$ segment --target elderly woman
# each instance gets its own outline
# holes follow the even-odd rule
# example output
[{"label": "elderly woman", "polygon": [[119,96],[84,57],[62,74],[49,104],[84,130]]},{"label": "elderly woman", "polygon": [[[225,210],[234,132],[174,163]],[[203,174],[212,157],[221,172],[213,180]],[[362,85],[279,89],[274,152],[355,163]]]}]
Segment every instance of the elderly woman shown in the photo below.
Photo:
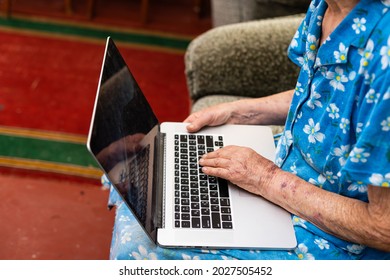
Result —
[{"label": "elderly woman", "polygon": [[285,130],[278,143],[275,165],[249,148],[229,146],[205,155],[200,161],[206,174],[224,178],[245,189],[269,200],[292,213],[298,245],[293,251],[264,251],[224,250],[209,252],[198,250],[163,249],[143,243],[138,252],[128,252],[131,258],[144,254],[152,258],[192,258],[201,259],[224,258],[273,259],[390,259],[390,57],[390,2],[386,0],[313,0],[305,18],[290,45],[288,55],[301,69],[295,89],[259,99],[242,100],[215,106],[193,114],[187,118],[189,132],[195,132],[206,126],[214,126],[228,123],[241,124],[285,124]]},{"label": "elderly woman", "polygon": [[[390,244],[390,45],[390,16],[385,1],[351,0],[314,0],[289,49],[289,57],[302,67],[296,89],[262,99],[241,101],[215,107],[189,116],[186,121],[191,123],[187,130],[194,132],[206,125],[218,125],[226,123],[281,124],[286,120],[284,133],[278,144],[276,166],[251,150],[240,147],[227,147],[216,152],[205,155],[201,161],[205,173],[225,178],[249,191],[262,196],[293,213],[301,229],[316,236],[312,241],[323,249],[319,257],[329,257],[336,252],[328,249],[333,246],[343,249],[342,253],[361,257],[390,258]],[[306,247],[310,247],[306,240],[301,240]]]}]

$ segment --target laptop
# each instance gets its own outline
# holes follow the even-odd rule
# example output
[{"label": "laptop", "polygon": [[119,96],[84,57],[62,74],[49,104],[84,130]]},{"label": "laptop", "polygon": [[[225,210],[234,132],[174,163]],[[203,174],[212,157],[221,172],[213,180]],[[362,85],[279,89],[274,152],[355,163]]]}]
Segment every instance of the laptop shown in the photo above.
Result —
[{"label": "laptop", "polygon": [[274,160],[275,150],[272,132],[268,127],[248,125],[225,125],[217,127],[208,127],[197,133],[188,134],[185,123],[175,122],[160,123],[117,48],[112,39],[108,36],[105,51],[88,139],[87,147],[150,239],[159,246],[221,249],[225,248],[272,249],[293,249],[297,244],[290,213],[260,197],[249,193],[224,180],[203,174],[197,161],[201,155],[227,145],[237,145],[250,147],[268,159]]}]

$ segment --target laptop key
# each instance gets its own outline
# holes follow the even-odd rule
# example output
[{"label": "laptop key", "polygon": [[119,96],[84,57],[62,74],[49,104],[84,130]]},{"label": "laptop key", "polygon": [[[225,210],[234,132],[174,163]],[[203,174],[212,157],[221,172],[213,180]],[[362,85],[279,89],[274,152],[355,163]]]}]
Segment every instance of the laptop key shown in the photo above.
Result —
[{"label": "laptop key", "polygon": [[182,221],[182,223],[181,223],[183,228],[190,228],[190,221]]},{"label": "laptop key", "polygon": [[218,179],[219,187],[220,197],[229,197],[229,195],[228,184],[226,180],[219,178]]},{"label": "laptop key", "polygon": [[222,215],[222,221],[232,221],[232,219],[231,215]]},{"label": "laptop key", "polygon": [[222,228],[227,229],[232,229],[233,228],[232,223],[233,222],[222,222]]},{"label": "laptop key", "polygon": [[219,213],[213,213],[211,214],[212,220],[212,227],[215,228],[221,228],[221,222]]},{"label": "laptop key", "polygon": [[208,216],[202,216],[202,228],[211,228],[210,219],[210,217]]},{"label": "laptop key", "polygon": [[200,218],[192,218],[192,227],[195,228],[200,228],[201,224],[201,222]]},{"label": "laptop key", "polygon": [[211,147],[215,146],[212,144],[214,144],[213,137],[211,136],[206,136],[206,146],[211,148]]},{"label": "laptop key", "polygon": [[230,206],[230,200],[226,198],[221,198],[220,201],[220,205],[223,206]]}]

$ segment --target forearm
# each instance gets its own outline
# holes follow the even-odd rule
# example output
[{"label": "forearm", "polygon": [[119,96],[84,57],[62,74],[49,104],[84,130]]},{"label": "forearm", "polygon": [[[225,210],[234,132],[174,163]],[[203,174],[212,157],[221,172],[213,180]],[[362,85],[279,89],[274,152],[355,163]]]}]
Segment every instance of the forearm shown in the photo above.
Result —
[{"label": "forearm", "polygon": [[287,91],[265,97],[253,99],[246,99],[235,102],[235,109],[232,113],[231,118],[234,123],[247,124],[274,125],[284,125],[291,102],[294,90]]},{"label": "forearm", "polygon": [[[311,222],[323,230],[342,239],[376,248],[381,250],[390,251],[390,231],[388,219],[388,207],[387,210],[387,215],[383,215],[383,209],[376,211],[373,205],[376,201],[382,199],[383,197],[372,198],[369,204],[358,200],[346,197],[324,190],[309,183],[290,173],[289,173],[276,168],[269,174],[267,183],[263,182],[268,186],[260,189],[259,194],[290,212],[306,220]],[[378,191],[378,187],[371,187]]]}]

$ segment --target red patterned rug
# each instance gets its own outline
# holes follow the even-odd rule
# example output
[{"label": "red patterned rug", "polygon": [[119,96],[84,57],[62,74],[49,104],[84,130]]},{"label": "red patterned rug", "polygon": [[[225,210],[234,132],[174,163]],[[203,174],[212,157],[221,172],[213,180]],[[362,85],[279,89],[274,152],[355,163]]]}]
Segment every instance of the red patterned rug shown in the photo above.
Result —
[{"label": "red patterned rug", "polygon": [[[88,33],[88,29],[73,26],[69,29],[61,28],[62,32],[52,32],[46,25],[36,27],[32,21],[30,30],[28,22],[23,22],[27,27],[20,28],[21,23],[15,20],[11,22],[3,21],[0,29],[0,167],[30,171],[46,172],[99,179],[100,171],[85,149],[85,143],[97,88],[105,44],[104,34],[111,35],[109,30],[100,33],[95,29]],[[135,35],[122,32],[113,34],[119,38],[117,45],[160,121],[181,121],[188,115],[190,103],[184,73],[184,47],[159,47],[157,42],[165,39],[155,37],[148,43],[132,42],[124,39]],[[96,38],[88,37],[82,34],[93,34]],[[41,32],[38,28],[47,29]]]}]

